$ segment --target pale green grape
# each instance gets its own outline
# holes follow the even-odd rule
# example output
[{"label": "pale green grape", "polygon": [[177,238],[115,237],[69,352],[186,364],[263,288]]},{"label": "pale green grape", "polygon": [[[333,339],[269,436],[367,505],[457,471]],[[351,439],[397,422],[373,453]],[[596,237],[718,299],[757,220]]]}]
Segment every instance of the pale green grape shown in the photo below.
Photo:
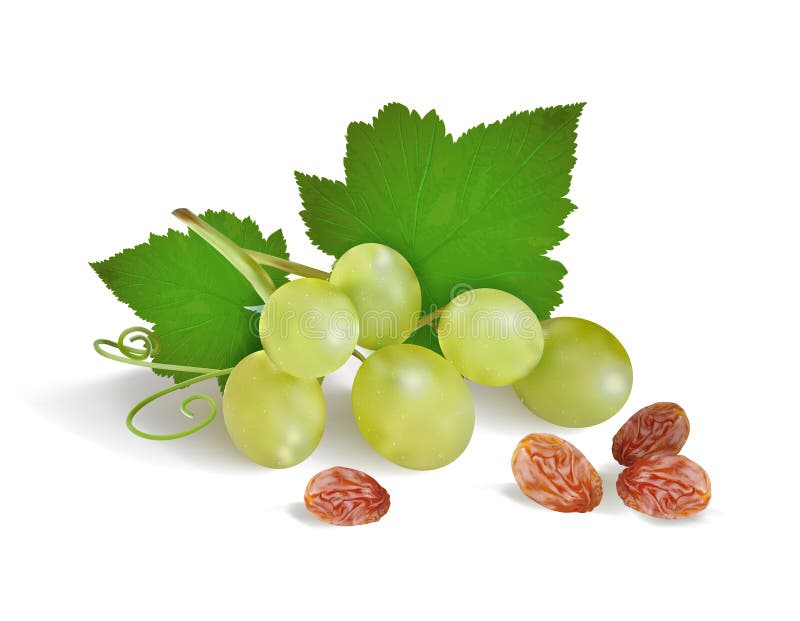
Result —
[{"label": "pale green grape", "polygon": [[377,452],[394,463],[411,469],[426,470],[442,467],[457,458],[469,443],[474,425],[474,407],[469,389],[452,364],[434,352],[415,345],[397,344],[382,348],[367,358],[356,374],[352,391],[352,402],[356,422],[363,436]]},{"label": "pale green grape", "polygon": [[366,243],[351,248],[338,259],[331,272],[330,281],[350,297],[357,311],[360,324],[358,344],[369,349],[378,349],[387,345],[403,342],[414,331],[420,313],[421,303],[420,285],[411,266],[403,256],[388,246],[374,243]]},{"label": "pale green grape", "polygon": [[349,297],[329,282],[313,278],[302,278],[290,282],[278,288],[267,300],[259,321],[259,332],[263,348],[278,368],[287,373],[301,378],[314,378],[329,374],[344,364],[352,353],[358,340],[358,321],[356,311]]},{"label": "pale green grape", "polygon": [[319,382],[315,379],[304,379],[292,376],[279,370],[264,351],[258,351],[245,357],[235,367],[228,378],[223,395],[223,416],[227,430],[235,446],[246,456],[258,464],[272,468],[283,468],[295,465],[306,459],[316,448],[322,436],[325,424],[326,412],[325,402]]},{"label": "pale green grape", "polygon": [[609,331],[594,323],[580,318],[564,317],[542,321],[545,339],[543,355],[539,363],[529,375],[513,385],[522,402],[535,414],[552,423],[568,427],[586,427],[603,422],[618,412],[626,402],[632,388],[633,374],[630,360],[622,344]]},{"label": "pale green grape", "polygon": [[479,383],[493,386],[508,385],[528,375],[538,363],[542,355],[544,341],[541,326],[535,314],[523,301],[511,294],[500,290],[484,288],[466,291],[453,299],[442,311],[437,330],[439,342],[445,357],[453,363],[460,373],[469,379]]}]

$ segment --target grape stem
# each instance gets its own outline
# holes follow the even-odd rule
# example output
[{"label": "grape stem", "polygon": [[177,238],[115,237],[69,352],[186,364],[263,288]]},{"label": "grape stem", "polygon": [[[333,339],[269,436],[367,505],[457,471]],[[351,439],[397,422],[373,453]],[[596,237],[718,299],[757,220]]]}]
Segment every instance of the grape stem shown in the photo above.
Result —
[{"label": "grape stem", "polygon": [[438,309],[420,318],[417,323],[416,328],[417,329],[427,325],[432,325],[434,321],[440,317],[442,313],[442,309]]},{"label": "grape stem", "polygon": [[270,295],[275,289],[274,282],[261,266],[246,252],[235,243],[212,226],[187,209],[182,208],[174,210],[172,214],[182,222],[191,230],[201,237],[219,252],[245,277],[262,299],[266,302]]},{"label": "grape stem", "polygon": [[366,357],[359,351],[357,349],[352,352],[352,356],[358,359],[362,363],[366,361]]},{"label": "grape stem", "polygon": [[321,270],[285,259],[257,251],[249,250],[245,250],[245,253],[249,255],[255,262],[261,265],[273,267],[283,271],[304,277],[315,278],[326,280],[329,278],[330,274]]}]

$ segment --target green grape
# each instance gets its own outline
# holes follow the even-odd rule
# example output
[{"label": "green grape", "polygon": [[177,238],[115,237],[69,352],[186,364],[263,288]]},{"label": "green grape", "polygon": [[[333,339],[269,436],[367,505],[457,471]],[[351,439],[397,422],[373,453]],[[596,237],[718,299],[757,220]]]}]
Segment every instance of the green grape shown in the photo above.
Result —
[{"label": "green grape", "polygon": [[419,283],[411,266],[403,256],[388,246],[374,243],[366,243],[351,248],[338,259],[331,272],[330,281],[350,297],[357,311],[360,324],[358,345],[375,350],[390,344],[403,342],[415,330],[421,307],[421,292]]},{"label": "green grape", "polygon": [[226,384],[223,396],[223,417],[228,432],[235,446],[247,457],[258,464],[272,468],[286,468],[302,462],[315,450],[322,436],[325,424],[326,408],[322,390],[317,379],[303,379],[292,376],[279,370],[264,351],[257,351],[245,357],[233,369]]},{"label": "green grape", "polygon": [[356,422],[365,439],[380,454],[398,465],[419,470],[439,468],[453,461],[464,451],[472,435],[474,424],[474,407],[468,387],[452,364],[434,352],[416,345],[398,344],[385,347],[368,357],[358,370],[353,383],[352,402]]},{"label": "green grape", "polygon": [[630,360],[622,344],[609,331],[594,323],[580,318],[565,317],[547,320],[542,323],[545,340],[543,356],[534,370],[526,377],[514,384],[517,394],[528,409],[548,422],[568,427],[588,427],[605,421],[618,412],[626,402],[632,388],[633,374]]},{"label": "green grape", "polygon": [[541,358],[544,344],[541,326],[535,314],[523,301],[511,294],[500,290],[484,288],[464,292],[453,299],[442,311],[437,330],[439,342],[445,357],[453,363],[460,373],[472,381],[492,386],[508,385],[523,378],[533,370]]},{"label": "green grape", "polygon": [[316,378],[329,374],[344,364],[352,353],[358,340],[358,321],[356,311],[349,297],[329,282],[313,278],[302,278],[290,282],[278,288],[268,299],[262,312],[259,324],[259,332],[263,348],[279,369],[292,375],[303,378]]}]

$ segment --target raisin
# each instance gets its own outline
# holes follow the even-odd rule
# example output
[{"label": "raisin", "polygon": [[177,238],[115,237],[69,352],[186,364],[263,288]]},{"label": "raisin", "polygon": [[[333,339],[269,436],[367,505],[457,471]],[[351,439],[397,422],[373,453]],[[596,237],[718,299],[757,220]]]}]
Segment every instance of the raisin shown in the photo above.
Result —
[{"label": "raisin", "polygon": [[638,511],[655,517],[671,519],[688,517],[702,511],[708,505],[711,494],[709,477],[702,467],[685,456],[661,453],[644,457],[620,473],[616,485],[618,493],[626,505]]},{"label": "raisin", "polygon": [[375,479],[363,472],[345,467],[333,467],[322,471],[312,477],[307,486],[304,499],[307,509],[319,519],[333,524],[346,526],[366,524],[377,521],[388,512],[390,504],[389,494]]},{"label": "raisin", "polygon": [[678,404],[667,402],[660,402],[648,406],[635,413],[619,430],[613,439],[612,453],[617,462],[625,466],[630,466],[638,460],[648,455],[659,453],[677,454],[687,440],[690,427],[685,411]]},{"label": "raisin", "polygon": [[561,512],[587,512],[593,510],[602,500],[602,481],[596,470],[582,453],[570,443],[554,435],[542,433],[528,435],[519,442],[512,456],[512,469],[515,480],[524,494],[536,502],[549,509]]}]

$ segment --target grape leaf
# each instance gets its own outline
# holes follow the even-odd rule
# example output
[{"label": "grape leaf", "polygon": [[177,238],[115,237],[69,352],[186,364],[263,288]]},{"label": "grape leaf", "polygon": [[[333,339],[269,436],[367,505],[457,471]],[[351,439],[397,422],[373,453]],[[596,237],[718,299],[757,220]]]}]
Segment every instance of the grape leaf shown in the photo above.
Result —
[{"label": "grape leaf", "polygon": [[[245,356],[261,348],[257,330],[257,314],[246,308],[264,303],[243,276],[217,251],[194,232],[185,233],[169,230],[166,235],[151,235],[148,242],[123,251],[105,260],[89,264],[119,300],[126,304],[143,320],[151,324],[160,342],[160,350],[153,358],[154,362],[210,368],[225,368],[233,366]],[[265,240],[255,222],[249,218],[242,220],[225,211],[208,211],[199,216],[245,249],[256,250],[288,259],[285,239],[278,229]],[[194,376],[190,373],[156,370],[157,374],[173,377],[176,383]],[[277,286],[286,282],[286,274],[278,269],[265,268]],[[220,386],[224,388],[224,378],[220,378]]]},{"label": "grape leaf", "polygon": [[[370,241],[385,244],[400,252],[412,264],[421,284],[424,312],[440,307],[466,288],[490,287],[505,290],[524,300],[542,320],[561,302],[561,280],[567,272],[561,264],[543,255],[567,236],[561,225],[575,206],[566,198],[573,168],[577,122],[584,104],[565,105],[512,114],[502,121],[473,127],[455,141],[433,110],[423,116],[397,103],[385,106],[370,124],[358,122],[348,125],[344,183],[295,172],[304,208],[301,213],[312,243],[336,258],[353,246]],[[427,326],[415,332],[410,341],[438,350],[436,334]]]}]

